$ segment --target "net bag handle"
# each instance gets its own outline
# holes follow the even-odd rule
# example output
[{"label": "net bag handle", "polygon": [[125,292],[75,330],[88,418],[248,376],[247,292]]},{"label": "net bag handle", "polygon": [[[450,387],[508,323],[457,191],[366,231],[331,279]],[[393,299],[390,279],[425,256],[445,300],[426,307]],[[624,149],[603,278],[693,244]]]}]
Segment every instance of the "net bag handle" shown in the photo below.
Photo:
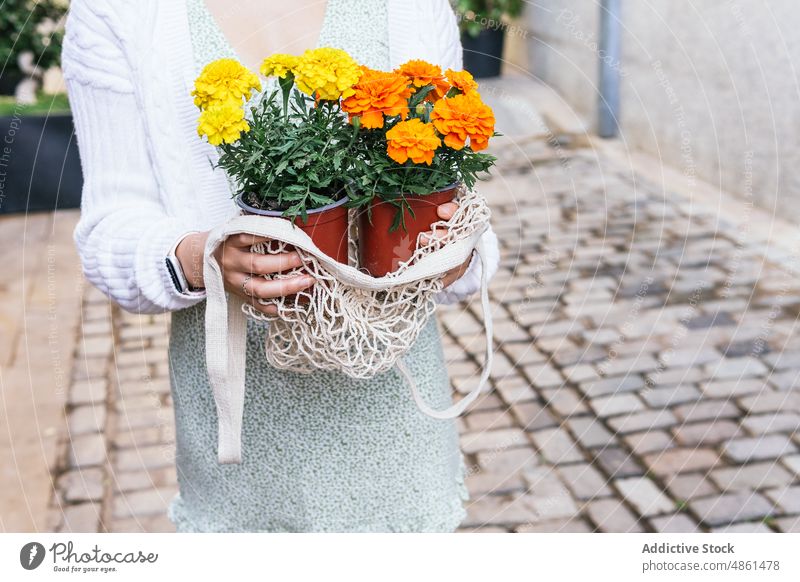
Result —
[{"label": "net bag handle", "polygon": [[480,288],[481,304],[483,313],[486,348],[484,363],[481,376],[475,387],[465,396],[449,407],[443,410],[437,410],[430,407],[425,401],[420,393],[416,382],[403,358],[397,360],[396,367],[410,387],[412,395],[417,406],[426,415],[436,419],[452,419],[463,413],[470,404],[475,401],[482,391],[491,372],[493,356],[493,331],[491,311],[489,302],[487,273],[489,268],[484,238],[480,238],[474,250],[478,253],[481,263],[481,281]]}]

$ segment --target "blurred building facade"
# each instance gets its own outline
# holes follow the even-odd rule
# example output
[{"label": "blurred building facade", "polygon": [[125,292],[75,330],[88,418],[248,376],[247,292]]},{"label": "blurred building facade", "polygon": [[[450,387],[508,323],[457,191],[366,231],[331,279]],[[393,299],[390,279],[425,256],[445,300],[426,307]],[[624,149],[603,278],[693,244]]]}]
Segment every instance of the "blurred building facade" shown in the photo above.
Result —
[{"label": "blurred building facade", "polygon": [[[800,4],[793,0],[714,0],[621,2],[621,55],[613,60],[600,49],[600,2],[580,0],[538,0],[527,5],[525,17],[525,66],[530,74],[554,88],[585,120],[589,131],[597,128],[599,60],[603,59],[619,73],[621,100],[618,119],[621,137],[631,150],[641,150],[659,157],[663,163],[681,170],[689,183],[698,178],[740,196],[743,200],[792,220],[800,217],[800,175],[792,170],[800,166],[800,138],[796,129],[800,120],[800,39],[794,31],[800,20]],[[508,62],[506,72],[518,68]],[[512,61],[521,60],[515,52]]]}]

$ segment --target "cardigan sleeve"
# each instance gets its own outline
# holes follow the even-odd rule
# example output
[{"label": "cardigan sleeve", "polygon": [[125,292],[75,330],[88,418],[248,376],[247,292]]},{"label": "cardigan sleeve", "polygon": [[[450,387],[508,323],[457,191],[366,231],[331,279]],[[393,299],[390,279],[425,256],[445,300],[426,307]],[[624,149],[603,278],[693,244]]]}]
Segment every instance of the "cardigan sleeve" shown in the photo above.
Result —
[{"label": "cardigan sleeve", "polygon": [[102,0],[73,0],[66,22],[62,56],[62,65],[70,103],[84,180],[81,204],[81,214],[73,235],[85,278],[125,310],[136,313],[159,313],[185,308],[201,301],[203,297],[182,295],[173,284],[166,263],[166,257],[173,244],[184,234],[195,229],[188,221],[168,214],[163,205],[160,189],[149,159],[145,127],[136,97],[133,76],[114,26],[113,14]]},{"label": "cardigan sleeve", "polygon": [[[463,67],[463,49],[461,43],[457,20],[449,0],[432,0],[432,6],[433,15],[432,22],[436,28],[434,37],[439,43],[440,64],[443,69],[451,68],[460,71]],[[463,276],[438,293],[434,298],[439,304],[452,304],[463,300],[474,294],[480,287],[482,268],[481,263],[474,254],[467,270]],[[486,248],[489,267],[488,281],[494,276],[499,266],[500,256],[497,236],[490,225],[488,230],[481,236]]]}]

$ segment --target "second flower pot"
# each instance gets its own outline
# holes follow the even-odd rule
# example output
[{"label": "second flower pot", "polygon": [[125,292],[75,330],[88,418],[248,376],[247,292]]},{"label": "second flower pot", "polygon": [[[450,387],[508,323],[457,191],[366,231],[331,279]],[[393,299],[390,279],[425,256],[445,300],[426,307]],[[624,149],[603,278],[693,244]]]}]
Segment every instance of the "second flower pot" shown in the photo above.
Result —
[{"label": "second flower pot", "polygon": [[369,211],[365,209],[358,213],[358,234],[359,266],[375,277],[380,277],[397,269],[401,262],[407,261],[415,253],[418,234],[430,230],[432,224],[440,220],[437,211],[438,206],[451,201],[455,198],[459,185],[453,184],[441,190],[425,195],[406,194],[405,198],[413,210],[414,216],[404,209],[406,230],[401,226],[390,233],[390,228],[398,211],[398,207],[392,203],[377,199],[370,202]]},{"label": "second flower pot", "polygon": [[[350,200],[346,197],[330,204],[316,209],[308,210],[307,221],[303,222],[302,217],[299,216],[293,219],[294,224],[306,233],[320,250],[333,259],[344,264],[348,264],[348,210],[345,204]],[[236,198],[236,203],[247,213],[265,216],[280,217],[283,212],[259,209],[249,205],[243,201],[241,193]]]}]

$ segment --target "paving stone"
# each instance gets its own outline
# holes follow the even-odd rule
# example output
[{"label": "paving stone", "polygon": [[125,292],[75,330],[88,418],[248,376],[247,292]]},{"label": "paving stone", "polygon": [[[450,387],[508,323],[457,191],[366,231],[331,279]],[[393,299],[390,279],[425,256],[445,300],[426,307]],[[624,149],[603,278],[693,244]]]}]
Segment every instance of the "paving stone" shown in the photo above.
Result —
[{"label": "paving stone", "polygon": [[539,462],[538,457],[532,448],[511,448],[513,449],[486,451],[477,453],[477,460],[481,469],[486,471],[504,474],[515,474],[537,466]]},{"label": "paving stone", "polygon": [[633,375],[628,375],[621,377],[609,378],[593,381],[580,383],[579,389],[588,397],[592,398],[613,393],[630,392],[638,390],[645,387],[644,379],[639,376]]},{"label": "paving stone", "polygon": [[787,455],[782,457],[781,460],[785,465],[797,475],[800,475],[800,454],[796,455]]},{"label": "paving stone", "polygon": [[115,497],[112,511],[114,519],[121,518],[158,515],[165,512],[169,503],[177,491],[177,487],[163,487],[165,488],[151,489],[120,494]]},{"label": "paving stone", "polygon": [[515,422],[510,410],[494,410],[474,412],[469,413],[464,417],[467,426],[471,431],[487,430],[511,427]]},{"label": "paving stone", "polygon": [[654,531],[661,533],[700,533],[698,526],[690,517],[683,513],[675,513],[663,516],[653,517],[648,521],[652,524]]},{"label": "paving stone", "polygon": [[75,470],[69,471],[58,478],[57,487],[62,493],[64,502],[73,503],[87,501],[101,501],[103,496],[105,485],[105,478],[104,471],[99,468],[88,468],[83,470]]},{"label": "paving stone", "polygon": [[628,393],[622,393],[599,397],[591,399],[590,404],[595,413],[601,418],[616,415],[635,412],[643,409],[644,405],[640,399],[634,394]]},{"label": "paving stone", "polygon": [[471,497],[480,497],[486,495],[502,495],[515,492],[520,493],[526,491],[526,483],[520,474],[514,474],[490,471],[483,471],[467,476],[465,480],[466,485]]},{"label": "paving stone", "polygon": [[540,496],[527,494],[519,498],[527,504],[535,517],[534,521],[544,521],[561,518],[571,518],[578,515],[578,509],[566,488],[562,493],[554,495],[544,496]]},{"label": "paving stone", "polygon": [[723,446],[723,452],[735,462],[743,463],[755,460],[772,459],[788,454],[794,453],[798,451],[797,446],[790,441],[785,435],[768,435],[750,438],[739,438],[726,442]]},{"label": "paving stone", "polygon": [[535,524],[527,524],[517,527],[515,531],[518,533],[592,533],[593,531],[590,525],[580,518],[572,519],[560,519],[545,521]]},{"label": "paving stone", "polygon": [[79,436],[71,439],[69,452],[70,462],[70,466],[74,468],[82,468],[105,463],[107,458],[105,438],[102,434],[96,433]]},{"label": "paving stone", "polygon": [[618,447],[606,447],[595,451],[595,459],[602,470],[613,478],[625,477],[644,474],[644,470],[632,456],[632,455],[623,449]]},{"label": "paving stone", "polygon": [[581,396],[573,389],[562,385],[561,387],[552,389],[542,389],[541,392],[543,398],[553,410],[560,415],[566,417],[583,414],[589,411]]},{"label": "paving stone", "polygon": [[606,446],[616,442],[615,437],[610,431],[608,431],[601,421],[593,417],[576,417],[567,419],[566,423],[578,442],[585,447],[589,448],[593,447]]},{"label": "paving stone", "polygon": [[586,500],[598,497],[603,497],[612,495],[612,490],[608,487],[606,479],[599,473],[595,467],[590,464],[584,463],[563,465],[557,469],[572,493],[578,500]]},{"label": "paving stone", "polygon": [[674,444],[672,438],[668,433],[662,430],[654,430],[631,434],[624,437],[625,442],[629,445],[635,454],[640,455],[658,451],[662,451],[675,445]]},{"label": "paving stone", "polygon": [[769,384],[776,387],[779,391],[787,391],[799,388],[800,386],[800,370],[795,369],[791,369],[780,372],[771,374],[768,378]]},{"label": "paving stone", "polygon": [[724,467],[714,470],[710,473],[710,477],[719,487],[722,491],[751,490],[788,485],[792,480],[792,475],[785,469],[775,462],[761,462],[738,466]]},{"label": "paving stone", "polygon": [[587,512],[592,520],[596,523],[600,531],[613,533],[642,532],[643,528],[639,520],[623,505],[621,501],[614,499],[599,499],[601,500],[590,501],[587,505]]},{"label": "paving stone", "polygon": [[488,431],[482,431],[475,433],[466,433],[461,435],[461,440],[462,450],[466,453],[475,453],[480,451],[493,450],[504,450],[509,448],[523,446],[529,443],[522,430],[515,428],[507,428]]},{"label": "paving stone", "polygon": [[623,496],[636,510],[640,515],[647,516],[651,516],[669,512],[675,509],[674,503],[655,485],[651,479],[644,477],[633,477],[629,478],[616,479],[614,483]]},{"label": "paving stone", "polygon": [[104,429],[106,421],[106,410],[103,406],[81,405],[71,410],[68,415],[68,420],[69,432],[72,437],[90,433],[100,432]]},{"label": "paving stone", "polygon": [[646,355],[641,357],[627,358],[622,358],[609,361],[605,367],[601,365],[604,376],[614,376],[622,374],[632,374],[652,371],[658,368],[658,362],[652,356]]},{"label": "paving stone", "polygon": [[172,466],[175,461],[175,446],[171,444],[157,444],[159,445],[141,446],[135,448],[118,450],[115,455],[115,467],[122,471],[129,471],[143,469],[153,469]]},{"label": "paving stone", "polygon": [[729,400],[716,400],[704,399],[704,400],[675,407],[672,409],[676,417],[685,423],[689,423],[727,418],[738,418],[741,414],[741,412],[734,403]]},{"label": "paving stone", "polygon": [[557,422],[548,409],[544,408],[537,402],[523,402],[514,404],[511,408],[523,429],[527,431],[532,431],[548,427],[555,426]]},{"label": "paving stone", "polygon": [[800,485],[794,485],[794,486],[769,489],[764,492],[767,497],[776,504],[783,511],[790,514],[800,514]]},{"label": "paving stone", "polygon": [[677,423],[677,419],[671,410],[661,409],[663,410],[647,410],[627,415],[613,417],[608,420],[608,424],[615,430],[620,433],[628,433],[648,429],[657,429],[671,426]]},{"label": "paving stone", "polygon": [[564,463],[575,462],[585,460],[579,448],[566,431],[560,428],[548,428],[532,432],[531,436],[535,444],[546,460],[552,463]]},{"label": "paving stone", "polygon": [[512,498],[489,496],[482,498],[480,502],[468,503],[466,507],[467,515],[459,527],[481,527],[489,525],[506,525],[512,527],[533,523],[539,521],[539,517],[529,505],[519,498]]},{"label": "paving stone", "polygon": [[800,412],[800,392],[770,392],[764,391],[756,395],[743,397],[738,400],[741,406],[750,413],[754,414],[766,412]]},{"label": "paving stone", "polygon": [[781,432],[792,433],[800,430],[800,414],[792,412],[783,412],[781,413],[772,413],[753,415],[749,415],[742,420],[742,425],[753,434],[766,434],[776,432]]},{"label": "paving stone", "polygon": [[98,379],[77,381],[71,386],[69,400],[71,404],[94,404],[106,401],[108,382],[106,378]]},{"label": "paving stone", "polygon": [[704,421],[693,423],[688,423],[677,426],[672,429],[677,442],[684,446],[714,445],[738,436],[743,436],[743,432],[737,423],[731,420],[723,419],[720,420]]},{"label": "paving stone", "polygon": [[705,395],[710,398],[729,398],[751,394],[758,393],[764,390],[772,390],[766,386],[766,382],[760,379],[746,378],[741,379],[721,380],[701,383],[701,387]]},{"label": "paving stone", "polygon": [[701,469],[705,470],[715,466],[719,460],[718,454],[713,449],[705,448],[674,448],[669,450],[644,456],[644,461],[651,470],[658,475],[671,475],[677,473],[687,473]]},{"label": "paving stone", "polygon": [[523,370],[527,377],[535,388],[554,387],[562,386],[564,380],[557,370],[556,370],[548,364],[535,364],[530,366],[525,366]]},{"label": "paving stone", "polygon": [[764,376],[769,372],[768,368],[760,361],[751,357],[743,358],[725,358],[717,363],[705,365],[704,369],[707,373],[707,377],[715,380],[728,379],[739,379],[747,377]]},{"label": "paving stone", "polygon": [[639,394],[645,401],[649,407],[658,408],[668,407],[689,402],[693,402],[698,400],[702,397],[702,393],[695,387],[691,385],[679,385],[677,386],[666,386],[641,390]]},{"label": "paving stone", "polygon": [[689,505],[693,510],[704,522],[713,527],[740,521],[749,521],[773,514],[773,504],[761,494],[752,492],[741,492],[690,500]]},{"label": "paving stone", "polygon": [[762,522],[758,521],[759,522],[746,522],[738,523],[712,528],[710,533],[773,533],[773,531],[766,525]]},{"label": "paving stone", "polygon": [[668,367],[675,367],[688,368],[720,360],[721,354],[713,348],[701,348],[699,349],[681,349],[667,350],[659,354],[659,361]]},{"label": "paving stone", "polygon": [[677,474],[670,476],[664,476],[665,481],[665,485],[673,497],[679,500],[682,500],[713,495],[719,492],[705,475],[700,473],[691,473],[689,474]]},{"label": "paving stone", "polygon": [[782,517],[774,520],[775,525],[781,532],[790,533],[800,533],[800,515],[796,516]]},{"label": "paving stone", "polygon": [[526,379],[519,376],[508,376],[495,381],[495,388],[503,400],[509,404],[513,404],[517,402],[526,402],[530,400],[536,400],[536,394]]},{"label": "paving stone", "polygon": [[101,508],[99,504],[89,502],[65,506],[63,512],[62,523],[59,529],[60,532],[83,533],[94,533],[99,531],[100,523],[100,516]]}]

